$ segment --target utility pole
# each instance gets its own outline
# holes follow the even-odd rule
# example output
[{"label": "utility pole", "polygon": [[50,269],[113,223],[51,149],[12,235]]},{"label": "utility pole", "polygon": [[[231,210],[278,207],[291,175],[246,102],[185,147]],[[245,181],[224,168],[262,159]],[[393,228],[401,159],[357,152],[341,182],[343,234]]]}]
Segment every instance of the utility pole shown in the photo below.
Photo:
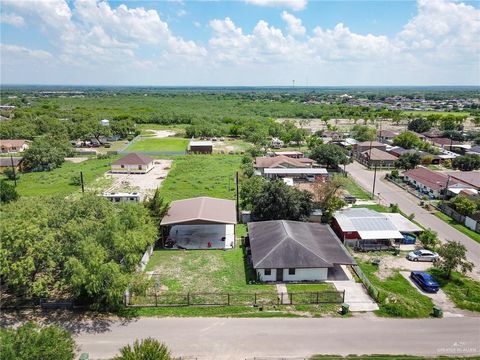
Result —
[{"label": "utility pole", "polygon": [[83,172],[80,172],[80,179],[81,183],[82,195],[84,192],[84,185]]},{"label": "utility pole", "polygon": [[236,175],[235,181],[236,187],[236,205],[237,221],[240,221],[239,201],[239,174],[237,170]]},{"label": "utility pole", "polygon": [[13,156],[11,154],[11,165],[13,173],[15,188],[17,185],[17,183],[16,172],[13,160]]},{"label": "utility pole", "polygon": [[377,164],[375,164],[374,167],[374,177],[373,182],[372,195],[372,199],[374,199],[375,193],[376,177],[377,168]]},{"label": "utility pole", "polygon": [[448,175],[446,185],[444,191],[444,193],[442,199],[444,202],[446,199],[446,198],[448,190],[449,183],[450,179],[450,175]]}]

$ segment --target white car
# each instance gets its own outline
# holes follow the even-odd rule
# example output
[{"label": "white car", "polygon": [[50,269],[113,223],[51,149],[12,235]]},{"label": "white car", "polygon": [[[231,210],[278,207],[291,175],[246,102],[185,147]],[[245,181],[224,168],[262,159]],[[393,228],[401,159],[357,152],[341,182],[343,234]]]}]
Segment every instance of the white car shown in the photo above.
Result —
[{"label": "white car", "polygon": [[439,255],[438,254],[429,250],[424,249],[420,249],[408,253],[407,258],[408,260],[415,261],[419,261],[434,262],[439,259]]}]

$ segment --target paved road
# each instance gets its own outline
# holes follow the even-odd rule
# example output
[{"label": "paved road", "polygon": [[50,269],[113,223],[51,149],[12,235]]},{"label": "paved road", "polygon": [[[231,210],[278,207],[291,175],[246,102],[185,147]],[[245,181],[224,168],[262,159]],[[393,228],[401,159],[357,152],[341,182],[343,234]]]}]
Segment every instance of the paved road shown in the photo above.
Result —
[{"label": "paved road", "polygon": [[81,330],[76,335],[76,341],[81,347],[81,351],[90,352],[90,359],[99,359],[110,358],[117,354],[119,348],[139,338],[154,337],[166,343],[175,355],[203,359],[244,359],[256,357],[304,357],[319,353],[328,354],[370,354],[375,353],[429,355],[441,355],[480,354],[480,318],[464,318],[399,320],[380,318],[316,318],[312,319],[258,318],[244,319],[236,318],[141,318],[126,324],[116,320],[109,324],[109,329],[101,333]]},{"label": "paved road", "polygon": [[[385,180],[381,180],[387,172],[385,171],[377,171],[377,177],[375,195],[380,194],[380,198],[383,203],[397,203],[402,211],[407,214],[415,213],[415,220],[424,226],[432,229],[437,232],[440,240],[453,240],[461,242],[468,249],[468,259],[474,263],[475,267],[473,271],[470,275],[477,280],[480,280],[480,244],[465,235],[430,213],[418,205],[419,199],[408,193],[397,186]],[[357,162],[355,162],[347,166],[347,172],[363,187],[371,192],[374,172],[369,170]]]}]

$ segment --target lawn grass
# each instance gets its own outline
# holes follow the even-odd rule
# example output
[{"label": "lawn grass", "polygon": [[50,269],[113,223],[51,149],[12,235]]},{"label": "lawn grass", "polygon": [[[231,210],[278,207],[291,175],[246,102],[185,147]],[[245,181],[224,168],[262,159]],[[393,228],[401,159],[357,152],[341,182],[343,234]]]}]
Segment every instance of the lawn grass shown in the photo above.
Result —
[{"label": "lawn grass", "polygon": [[438,269],[432,268],[429,271],[437,281],[442,289],[454,303],[458,308],[473,311],[480,312],[480,282],[471,279],[457,272],[453,272],[450,280],[445,279]]},{"label": "lawn grass", "polygon": [[188,139],[174,137],[158,138],[150,138],[142,138],[134,142],[125,149],[126,152],[185,152],[188,144]]},{"label": "lawn grass", "polygon": [[287,291],[290,292],[307,292],[326,291],[336,291],[335,287],[330,283],[314,283],[310,284],[306,283],[307,284],[287,284]]},{"label": "lawn grass", "polygon": [[403,114],[410,115],[427,116],[432,114],[439,115],[448,115],[467,116],[471,114],[468,112],[460,112],[454,111],[456,112],[438,111],[418,111],[414,110],[412,111],[403,111]]},{"label": "lawn grass", "polygon": [[342,178],[342,182],[344,185],[343,187],[350,195],[355,197],[360,200],[367,200],[371,199],[371,194],[367,192],[361,187],[350,177],[345,177],[342,175],[334,175],[334,177],[340,177]]},{"label": "lawn grass", "polygon": [[388,207],[378,204],[372,204],[370,205],[353,205],[352,208],[365,208],[379,212],[386,213],[390,213],[391,211],[392,210]]},{"label": "lawn grass", "polygon": [[228,199],[235,199],[235,173],[239,170],[241,163],[241,156],[231,155],[187,155],[176,157],[174,161],[171,169],[160,190],[163,197],[168,201],[183,199],[200,196],[207,196]]},{"label": "lawn grass", "polygon": [[375,312],[380,316],[391,317],[414,318],[429,317],[432,312],[433,304],[431,299],[421,294],[397,271],[390,277],[384,280],[379,279],[375,274],[377,267],[373,264],[361,261],[357,259],[358,264],[365,275],[380,292],[380,297],[379,310]]},{"label": "lawn grass", "polygon": [[105,159],[90,159],[80,163],[64,162],[62,166],[51,171],[35,172],[24,173],[20,174],[20,179],[16,188],[20,196],[34,196],[60,194],[64,195],[80,191],[80,186],[71,184],[72,176],[79,175],[82,171],[86,188],[90,186],[94,183],[96,178],[103,175],[106,171],[110,170],[110,163],[119,157],[113,157]]},{"label": "lawn grass", "polygon": [[479,234],[463,225],[462,224],[457,222],[453,219],[447,215],[441,212],[436,212],[434,215],[456,229],[472,239],[477,242],[480,243],[480,234]]}]

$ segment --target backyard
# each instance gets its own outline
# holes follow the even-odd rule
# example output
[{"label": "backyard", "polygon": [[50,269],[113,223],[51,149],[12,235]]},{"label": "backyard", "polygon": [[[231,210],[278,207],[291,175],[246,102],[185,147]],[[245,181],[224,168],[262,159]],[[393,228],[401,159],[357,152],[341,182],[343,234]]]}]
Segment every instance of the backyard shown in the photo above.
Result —
[{"label": "backyard", "polygon": [[472,239],[477,242],[480,243],[480,234],[476,232],[457,222],[453,219],[447,215],[439,211],[434,213],[434,215],[456,229]]},{"label": "backyard", "polygon": [[235,199],[235,174],[239,170],[241,162],[241,156],[229,155],[186,155],[176,157],[172,167],[167,178],[163,183],[161,189],[161,193],[164,198],[169,201],[201,196],[208,196],[229,199]]},{"label": "backyard", "polygon": [[169,137],[159,138],[149,137],[145,137],[133,142],[125,149],[126,152],[130,152],[163,153],[180,153],[185,152],[188,144],[188,140],[183,138]]},{"label": "backyard", "polygon": [[96,187],[106,185],[95,182],[95,179],[103,175],[106,171],[110,170],[110,163],[119,157],[112,157],[104,159],[90,159],[77,163],[66,161],[60,167],[50,171],[21,173],[20,178],[17,182],[17,191],[22,196],[34,196],[60,194],[64,195],[80,191],[80,185],[76,185],[72,184],[72,176],[79,176],[81,171],[83,174],[85,187]]}]

